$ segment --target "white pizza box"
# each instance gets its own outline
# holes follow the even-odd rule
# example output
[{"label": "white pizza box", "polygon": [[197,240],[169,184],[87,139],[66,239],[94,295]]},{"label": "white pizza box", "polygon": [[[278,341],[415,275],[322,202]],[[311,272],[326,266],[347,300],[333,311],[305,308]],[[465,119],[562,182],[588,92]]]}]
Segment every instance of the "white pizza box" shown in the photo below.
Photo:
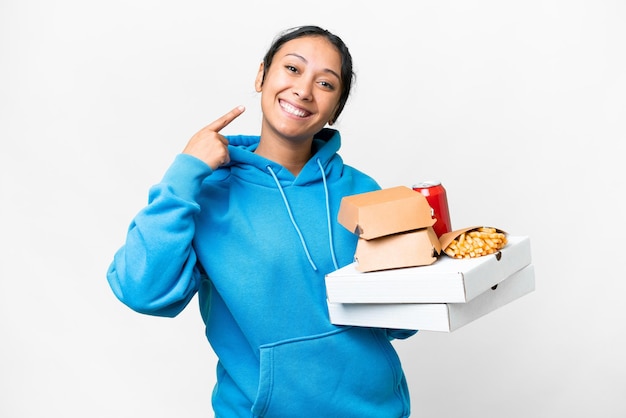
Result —
[{"label": "white pizza box", "polygon": [[530,264],[468,302],[464,303],[428,303],[366,304],[336,303],[328,302],[328,307],[331,323],[338,325],[346,325],[367,327],[401,329],[427,331],[451,332],[535,290],[535,275],[534,266]]},{"label": "white pizza box", "polygon": [[442,255],[433,264],[421,266],[366,272],[359,271],[355,262],[326,275],[325,279],[328,301],[332,303],[466,303],[531,263],[531,255],[530,240],[528,236],[507,236],[507,245],[496,253],[475,258],[457,259]]}]

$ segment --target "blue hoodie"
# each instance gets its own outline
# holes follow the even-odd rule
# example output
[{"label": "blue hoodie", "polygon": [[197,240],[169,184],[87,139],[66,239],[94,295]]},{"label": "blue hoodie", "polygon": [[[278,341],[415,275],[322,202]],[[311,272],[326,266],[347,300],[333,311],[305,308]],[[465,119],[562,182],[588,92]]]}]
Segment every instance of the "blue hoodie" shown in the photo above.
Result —
[{"label": "blue hoodie", "polygon": [[173,317],[182,311],[197,292],[207,337],[218,358],[217,381],[211,400],[217,417],[291,417],[392,418],[409,416],[409,396],[404,374],[398,356],[390,342],[394,338],[406,338],[415,332],[332,325],[328,319],[324,275],[352,262],[358,237],[337,223],[336,217],[342,196],[380,189],[374,180],[344,163],[338,153],[341,139],[337,131],[325,128],[313,141],[314,154],[297,177],[283,167],[254,153],[259,141],[259,136],[229,136],[230,164],[213,171],[208,165],[192,156],[183,154],[177,156],[160,183],[151,188],[148,205],[138,214],[130,225],[125,245],[116,254],[108,272],[108,281],[115,295],[130,308],[145,314]]}]

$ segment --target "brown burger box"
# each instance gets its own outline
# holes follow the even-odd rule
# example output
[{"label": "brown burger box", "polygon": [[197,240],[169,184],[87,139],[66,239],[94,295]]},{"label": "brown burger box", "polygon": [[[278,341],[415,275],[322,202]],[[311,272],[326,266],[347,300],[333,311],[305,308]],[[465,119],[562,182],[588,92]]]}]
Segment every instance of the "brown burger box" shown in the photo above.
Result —
[{"label": "brown burger box", "polygon": [[408,267],[432,264],[437,258],[441,250],[439,240],[432,227],[435,221],[432,217],[432,210],[424,196],[405,186],[399,186],[390,188],[348,196],[342,199],[338,216],[338,222],[359,237],[354,258],[358,270],[362,272]]},{"label": "brown burger box", "polygon": [[362,272],[367,272],[408,267],[429,265],[436,261],[441,251],[441,247],[438,237],[431,226],[421,229],[384,236],[378,238],[367,240],[360,238],[358,242],[354,258],[356,269]]},{"label": "brown burger box", "polygon": [[363,239],[368,240],[397,233],[415,230],[431,226],[436,222],[432,217],[432,210],[424,196],[408,187],[404,186],[397,186],[390,188],[348,196],[342,199],[337,219],[340,224]]}]

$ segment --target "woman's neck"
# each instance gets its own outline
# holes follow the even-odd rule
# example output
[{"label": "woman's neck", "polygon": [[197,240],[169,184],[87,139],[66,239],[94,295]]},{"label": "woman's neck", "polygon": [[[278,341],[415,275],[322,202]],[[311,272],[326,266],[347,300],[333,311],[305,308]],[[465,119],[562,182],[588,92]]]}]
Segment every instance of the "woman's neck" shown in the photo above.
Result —
[{"label": "woman's neck", "polygon": [[277,163],[289,170],[296,177],[311,157],[312,151],[312,139],[301,142],[295,142],[284,140],[271,140],[261,136],[260,141],[255,153],[261,156]]}]

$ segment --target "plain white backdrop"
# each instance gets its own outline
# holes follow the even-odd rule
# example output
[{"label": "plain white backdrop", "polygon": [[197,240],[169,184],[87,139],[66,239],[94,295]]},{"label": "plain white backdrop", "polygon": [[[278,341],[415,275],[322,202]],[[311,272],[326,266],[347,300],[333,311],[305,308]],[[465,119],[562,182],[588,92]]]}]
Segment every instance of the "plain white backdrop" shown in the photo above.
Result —
[{"label": "plain white backdrop", "polygon": [[261,116],[253,84],[258,66],[274,35],[288,27],[315,23],[338,33],[350,47],[358,76],[354,91],[336,127],[343,133],[343,159],[374,176],[383,187],[410,185],[419,180],[438,178],[447,187],[453,227],[487,224],[530,237],[537,282],[536,291],[452,333],[423,332],[396,344],[407,372],[415,417],[626,417],[626,316],[625,229],[623,196],[626,119],[626,5],[622,0],[439,1],[395,2],[332,1],[300,2],[267,1],[153,1],[1,0],[0,13],[0,416],[8,418],[61,417],[209,417],[215,358],[205,337],[195,298],[179,318],[152,318],[132,312],[115,299],[104,276],[133,216],[147,201],[147,189],[157,181],[194,132],[240,103],[249,109],[223,132],[257,134]]}]

